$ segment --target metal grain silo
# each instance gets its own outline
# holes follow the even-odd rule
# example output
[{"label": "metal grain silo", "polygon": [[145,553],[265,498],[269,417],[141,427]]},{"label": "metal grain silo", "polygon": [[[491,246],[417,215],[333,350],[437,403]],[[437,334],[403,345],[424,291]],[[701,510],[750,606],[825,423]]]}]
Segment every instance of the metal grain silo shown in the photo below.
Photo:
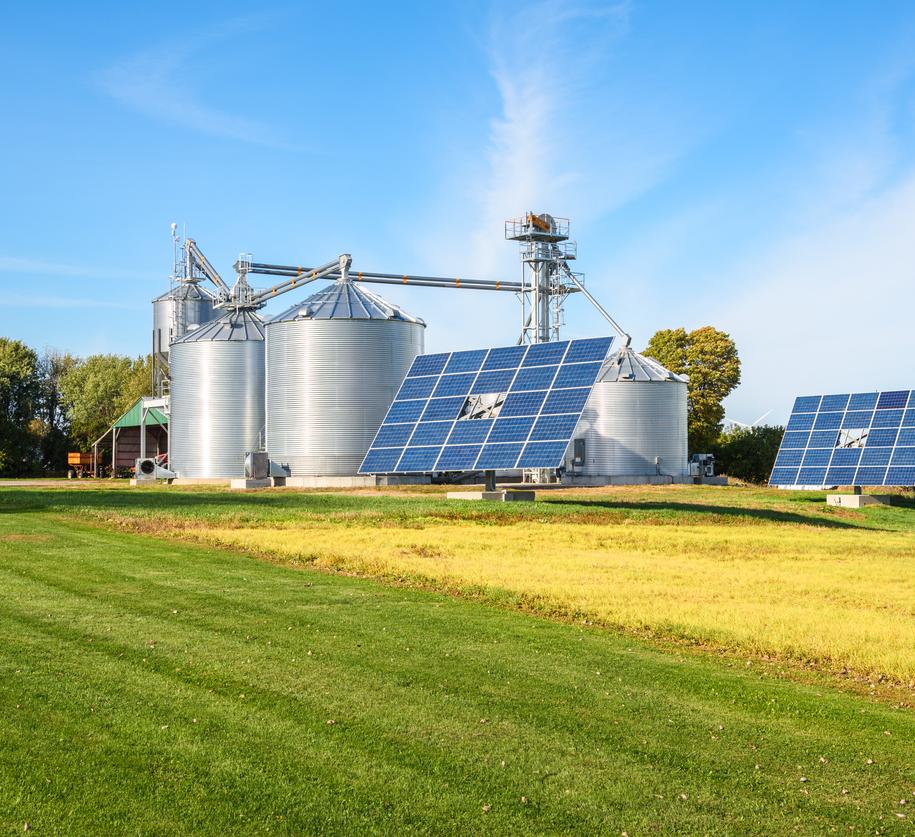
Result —
[{"label": "metal grain silo", "polygon": [[153,351],[167,357],[170,344],[188,331],[212,321],[218,316],[218,312],[214,307],[214,296],[196,282],[187,281],[180,283],[152,301],[153,307]]},{"label": "metal grain silo", "polygon": [[338,281],[267,322],[267,447],[271,460],[287,467],[291,476],[354,476],[416,354],[422,353],[425,323],[360,286],[345,280]]},{"label": "metal grain silo", "polygon": [[263,320],[251,309],[237,309],[216,320],[187,333],[172,344],[170,360],[170,466],[180,477],[201,478],[243,477],[245,452],[261,449],[264,429],[264,397],[265,375]]},{"label": "metal grain silo", "polygon": [[[656,361],[625,348],[609,356],[593,389],[573,438],[584,439],[584,464],[569,467],[570,473],[591,477],[620,476],[686,475],[688,471],[687,434],[687,379],[671,372]],[[574,441],[569,459],[574,451]]]}]

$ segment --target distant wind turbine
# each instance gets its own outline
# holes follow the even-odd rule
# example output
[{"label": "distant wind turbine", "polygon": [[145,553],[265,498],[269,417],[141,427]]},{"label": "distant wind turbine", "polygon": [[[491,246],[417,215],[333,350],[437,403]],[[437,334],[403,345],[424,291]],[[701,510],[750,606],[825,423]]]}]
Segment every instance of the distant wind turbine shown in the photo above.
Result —
[{"label": "distant wind turbine", "polygon": [[739,427],[745,429],[751,429],[757,426],[767,417],[772,413],[771,409],[749,424],[739,421],[726,416],[724,422],[732,427]]}]

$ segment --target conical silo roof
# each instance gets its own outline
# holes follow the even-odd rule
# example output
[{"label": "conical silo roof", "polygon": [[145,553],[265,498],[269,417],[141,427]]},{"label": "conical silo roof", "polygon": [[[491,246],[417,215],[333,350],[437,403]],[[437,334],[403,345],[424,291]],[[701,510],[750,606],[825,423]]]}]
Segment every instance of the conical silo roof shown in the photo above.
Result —
[{"label": "conical silo roof", "polygon": [[608,356],[597,382],[624,382],[628,381],[645,382],[675,382],[686,383],[689,378],[674,373],[667,369],[656,360],[639,354],[627,346]]},{"label": "conical silo roof", "polygon": [[264,321],[253,311],[249,309],[238,309],[230,311],[219,318],[186,333],[176,340],[172,345],[195,342],[235,342],[264,340]]},{"label": "conical silo roof", "polygon": [[196,282],[182,282],[159,296],[153,299],[152,302],[157,302],[171,300],[205,300],[212,301],[214,297],[212,293],[208,290],[199,286]]},{"label": "conical silo roof", "polygon": [[385,300],[378,295],[350,281],[337,281],[274,317],[270,322],[274,323],[305,319],[393,320],[416,323],[425,326],[425,321],[409,314],[401,308]]}]

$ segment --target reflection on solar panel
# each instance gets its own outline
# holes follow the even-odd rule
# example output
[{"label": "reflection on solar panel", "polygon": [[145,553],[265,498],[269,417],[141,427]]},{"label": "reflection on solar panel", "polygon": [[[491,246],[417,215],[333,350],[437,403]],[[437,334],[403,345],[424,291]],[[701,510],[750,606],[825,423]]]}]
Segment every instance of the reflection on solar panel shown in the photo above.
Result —
[{"label": "reflection on solar panel", "polygon": [[770,485],[782,487],[844,485],[871,486],[915,486],[915,391],[896,391],[801,397],[797,398],[770,478]]},{"label": "reflection on solar panel", "polygon": [[360,473],[418,473],[448,471],[559,467],[613,338],[598,338],[417,356],[360,468]]}]

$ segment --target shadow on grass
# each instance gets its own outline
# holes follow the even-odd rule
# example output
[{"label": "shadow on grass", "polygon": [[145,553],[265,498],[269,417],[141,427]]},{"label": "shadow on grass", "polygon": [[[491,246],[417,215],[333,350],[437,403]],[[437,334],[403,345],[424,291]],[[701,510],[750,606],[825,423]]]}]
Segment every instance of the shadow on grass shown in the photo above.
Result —
[{"label": "shadow on grass", "polygon": [[[737,507],[719,504],[670,501],[633,501],[574,498],[546,498],[537,504],[465,506],[459,511],[442,496],[412,497],[317,493],[260,492],[243,496],[224,491],[196,490],[192,491],[107,489],[75,491],[9,487],[0,490],[0,514],[21,514],[31,512],[77,513],[81,510],[117,513],[140,513],[145,516],[172,514],[185,517],[262,516],[261,523],[269,523],[271,516],[293,519],[310,515],[370,513],[410,518],[428,515],[458,518],[515,521],[529,517],[542,518],[544,514],[556,514],[557,518],[614,512],[621,515],[640,515],[676,518],[712,518],[794,524],[830,529],[874,529],[873,525],[802,511],[795,512],[763,508]],[[903,501],[910,508],[915,507],[915,501],[907,498]]]},{"label": "shadow on grass", "polygon": [[678,515],[702,515],[732,518],[746,518],[771,522],[796,524],[816,527],[840,529],[855,529],[863,528],[854,522],[782,511],[777,510],[692,503],[647,501],[642,502],[620,501],[581,501],[558,499],[549,501],[558,505],[572,504],[623,511],[668,513]]}]

